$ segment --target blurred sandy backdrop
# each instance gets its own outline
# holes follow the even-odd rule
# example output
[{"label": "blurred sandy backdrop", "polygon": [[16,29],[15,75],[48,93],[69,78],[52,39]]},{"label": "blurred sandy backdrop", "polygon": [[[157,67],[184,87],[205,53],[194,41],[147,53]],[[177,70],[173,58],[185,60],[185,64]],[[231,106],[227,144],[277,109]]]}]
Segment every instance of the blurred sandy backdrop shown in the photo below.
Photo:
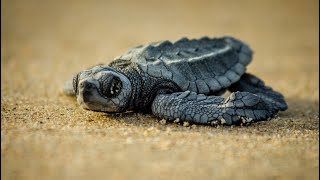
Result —
[{"label": "blurred sandy backdrop", "polygon": [[[84,1],[2,0],[1,5],[1,176],[5,179],[186,179],[319,179],[319,155],[319,55],[318,0],[278,0],[208,1],[204,0],[190,1],[177,0],[145,1],[140,0],[132,1]],[[280,118],[267,122],[258,123],[248,127],[225,127],[215,128],[204,126],[185,127],[170,123],[166,125],[159,124],[156,118],[150,115],[134,114],[126,114],[119,116],[112,116],[80,109],[74,100],[63,95],[61,91],[64,81],[76,72],[101,62],[107,63],[130,47],[148,42],[168,39],[175,40],[181,37],[198,38],[205,35],[210,36],[232,35],[249,43],[255,52],[253,61],[247,70],[262,78],[265,82],[285,94],[290,108],[285,112],[279,114]]]}]

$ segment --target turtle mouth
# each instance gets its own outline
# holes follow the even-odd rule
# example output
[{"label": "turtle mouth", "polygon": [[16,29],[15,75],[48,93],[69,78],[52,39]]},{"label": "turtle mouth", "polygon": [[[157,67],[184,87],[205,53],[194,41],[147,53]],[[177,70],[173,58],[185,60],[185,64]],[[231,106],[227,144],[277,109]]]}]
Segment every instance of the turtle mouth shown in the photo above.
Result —
[{"label": "turtle mouth", "polygon": [[95,103],[87,101],[86,102],[84,101],[80,101],[79,104],[82,108],[89,110],[96,111],[102,111],[100,110],[96,110],[96,106],[97,106]]},{"label": "turtle mouth", "polygon": [[92,97],[94,96],[95,92],[95,91],[99,93],[100,94],[97,87],[93,84],[88,82],[82,82],[78,85],[81,87],[77,87],[77,90],[79,94],[78,95],[78,99],[80,104],[84,102],[86,104],[90,104],[88,103],[92,104]]},{"label": "turtle mouth", "polygon": [[101,100],[96,99],[99,98],[99,97],[105,99],[101,94],[96,86],[95,85],[91,87],[89,88],[91,89],[84,89],[80,88],[79,93],[77,100],[80,106],[84,108],[85,109],[96,111],[105,111],[106,108],[103,108]]},{"label": "turtle mouth", "polygon": [[113,112],[118,110],[116,104],[112,99],[108,98],[101,93],[100,91],[101,87],[95,83],[93,83],[90,81],[83,81],[79,83],[77,100],[79,104],[82,108],[94,111],[103,112]]}]

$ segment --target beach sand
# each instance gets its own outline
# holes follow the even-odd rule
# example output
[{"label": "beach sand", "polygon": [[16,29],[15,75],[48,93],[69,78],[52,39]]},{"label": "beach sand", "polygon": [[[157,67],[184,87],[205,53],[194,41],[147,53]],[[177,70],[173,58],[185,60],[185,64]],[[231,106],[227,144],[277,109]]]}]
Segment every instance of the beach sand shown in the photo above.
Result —
[{"label": "beach sand", "polygon": [[[180,0],[144,1],[139,0],[133,1],[48,1],[32,0],[28,1],[6,0],[1,2],[1,146],[1,178],[6,179],[163,179],[319,179],[319,54],[318,1],[314,0],[300,1],[256,0],[232,1],[184,1]],[[163,124],[159,123],[159,119],[151,115],[127,112],[123,114],[113,115],[81,109],[73,98],[65,96],[62,92],[64,82],[76,72],[100,63],[108,63],[132,46],[160,40],[176,40],[182,37],[197,38],[204,36],[214,36],[231,35],[247,42],[254,51],[253,61],[248,67],[248,72],[255,74],[271,86],[285,95],[289,107],[287,111],[279,113],[277,118],[270,121],[256,123],[246,127],[214,127],[198,125],[184,126],[170,122]]]}]

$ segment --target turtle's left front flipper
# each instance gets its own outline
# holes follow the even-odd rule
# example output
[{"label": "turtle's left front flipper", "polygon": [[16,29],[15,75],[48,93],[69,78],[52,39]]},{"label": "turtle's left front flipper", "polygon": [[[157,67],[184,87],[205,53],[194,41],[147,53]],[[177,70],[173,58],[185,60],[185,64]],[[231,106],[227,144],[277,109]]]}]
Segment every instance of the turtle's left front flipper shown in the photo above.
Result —
[{"label": "turtle's left front flipper", "polygon": [[64,85],[63,91],[65,95],[70,96],[75,96],[75,93],[73,87],[73,80],[67,80]]},{"label": "turtle's left front flipper", "polygon": [[239,81],[231,85],[228,89],[232,92],[238,92],[236,91],[245,92],[249,92],[257,95],[262,98],[265,102],[269,104],[273,107],[275,111],[283,111],[287,109],[288,107],[283,95],[280,93],[274,90],[270,87],[265,85],[265,84],[262,80],[251,74],[247,73],[246,73],[241,76],[241,77]]},{"label": "turtle's left front flipper", "polygon": [[272,107],[267,103],[266,103],[258,96],[248,92],[235,92],[225,99],[220,96],[206,96],[202,94],[198,94],[188,91],[169,94],[161,94],[156,97],[152,105],[152,110],[153,114],[161,118],[165,118],[171,120],[178,118],[182,121],[205,124],[215,124],[220,123],[230,125],[240,125],[241,122],[245,122],[260,121],[269,119],[276,113]]}]

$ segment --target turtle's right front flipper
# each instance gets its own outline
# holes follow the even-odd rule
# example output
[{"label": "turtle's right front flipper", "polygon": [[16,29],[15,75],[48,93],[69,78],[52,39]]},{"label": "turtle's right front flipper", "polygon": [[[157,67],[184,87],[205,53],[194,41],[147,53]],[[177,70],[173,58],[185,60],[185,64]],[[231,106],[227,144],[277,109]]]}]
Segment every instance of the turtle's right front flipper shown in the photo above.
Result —
[{"label": "turtle's right front flipper", "polygon": [[206,96],[202,94],[197,94],[193,92],[187,91],[185,92],[181,92],[170,94],[161,94],[156,97],[152,105],[152,110],[153,114],[161,118],[165,118],[171,120],[178,118],[183,121],[205,124],[215,124],[219,122],[229,125],[238,125],[244,121],[259,121],[269,119],[276,113],[270,105],[264,102],[259,96],[246,92],[234,92],[226,99],[219,96]]}]

